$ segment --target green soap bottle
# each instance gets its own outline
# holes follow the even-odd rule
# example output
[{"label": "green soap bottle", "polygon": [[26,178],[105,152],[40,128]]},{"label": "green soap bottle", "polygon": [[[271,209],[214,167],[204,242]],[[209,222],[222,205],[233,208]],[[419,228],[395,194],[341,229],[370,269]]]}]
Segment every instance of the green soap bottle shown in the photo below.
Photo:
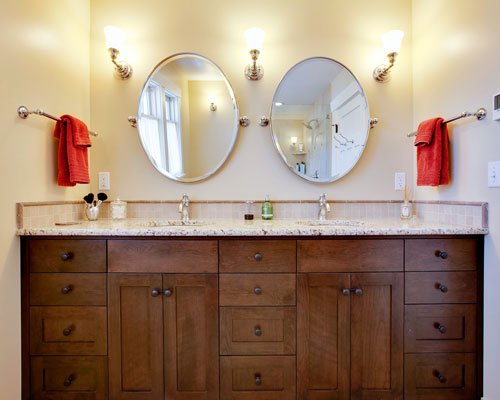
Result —
[{"label": "green soap bottle", "polygon": [[265,220],[272,220],[273,216],[273,207],[271,202],[270,201],[270,196],[266,194],[265,201],[262,205],[262,219]]}]

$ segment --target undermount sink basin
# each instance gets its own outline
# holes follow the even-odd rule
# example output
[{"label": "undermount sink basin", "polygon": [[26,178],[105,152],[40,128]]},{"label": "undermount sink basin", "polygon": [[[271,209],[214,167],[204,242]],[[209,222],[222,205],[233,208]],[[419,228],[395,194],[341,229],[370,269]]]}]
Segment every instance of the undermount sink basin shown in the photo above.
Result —
[{"label": "undermount sink basin", "polygon": [[187,226],[185,227],[195,226],[199,226],[208,225],[208,222],[200,220],[190,220],[186,221],[178,220],[152,220],[145,223],[149,227],[180,227]]},{"label": "undermount sink basin", "polygon": [[316,226],[337,227],[343,227],[360,226],[364,225],[364,222],[360,221],[352,220],[305,220],[303,221],[298,221],[297,223],[301,225],[312,226]]}]

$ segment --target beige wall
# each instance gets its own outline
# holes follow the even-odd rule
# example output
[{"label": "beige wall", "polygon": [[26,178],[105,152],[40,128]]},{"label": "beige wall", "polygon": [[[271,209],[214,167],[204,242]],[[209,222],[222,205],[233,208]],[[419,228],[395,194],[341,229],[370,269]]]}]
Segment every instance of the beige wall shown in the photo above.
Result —
[{"label": "beige wall", "polygon": [[[249,6],[248,1],[164,0],[148,0],[147,5],[133,0],[91,0],[91,107],[92,121],[105,137],[93,159],[93,177],[100,171],[111,171],[111,198],[118,196],[128,199],[179,199],[184,191],[194,199],[246,199],[263,198],[267,192],[275,199],[314,199],[324,192],[337,199],[396,199],[401,195],[393,190],[394,171],[412,172],[411,149],[403,134],[411,128],[412,105],[411,62],[411,0],[352,1],[334,0],[282,0],[278,1],[256,0]],[[241,129],[234,151],[218,174],[202,183],[184,184],[171,181],[159,174],[150,164],[140,144],[137,132],[127,121],[128,115],[136,115],[138,98],[145,78],[160,60],[174,53],[184,51],[196,52],[208,57],[223,69],[235,91],[241,114],[253,119],[250,127]],[[347,65],[360,80],[367,94],[372,115],[380,119],[380,124],[372,131],[365,153],[353,171],[338,182],[320,185],[307,182],[289,171],[272,144],[269,127],[261,128],[257,123],[261,115],[269,115],[273,94],[282,76],[298,61],[311,56],[329,56]],[[134,76],[126,83],[112,78],[112,68],[104,42],[103,25],[117,25],[126,31],[128,37],[121,55],[134,66]],[[407,32],[391,84],[381,86],[372,79],[372,71],[375,66],[386,61],[380,36],[385,32],[396,27]],[[244,30],[256,24],[267,33],[261,58],[265,71],[265,77],[259,82],[247,81],[242,72],[249,59],[244,38]]]},{"label": "beige wall", "polygon": [[500,329],[499,307],[500,303],[500,263],[499,259],[500,243],[500,188],[487,188],[487,161],[500,161],[500,122],[492,121],[492,95],[500,90],[500,54],[498,50],[500,3],[496,0],[418,0],[413,2],[414,74],[414,128],[421,120],[436,116],[450,117],[466,110],[474,111],[483,105],[489,114],[485,121],[468,120],[454,123],[451,134],[452,180],[450,185],[439,188],[416,188],[416,199],[487,201],[490,205],[490,234],[485,240],[485,399],[495,400],[500,398],[499,364],[500,356],[500,346],[498,340]]},{"label": "beige wall", "polygon": [[2,51],[2,61],[0,65],[0,120],[2,124],[0,139],[0,167],[2,179],[2,194],[0,198],[0,398],[12,400],[20,399],[21,386],[20,381],[20,263],[19,240],[15,235],[15,203],[21,201],[59,200],[81,198],[89,189],[88,185],[71,188],[58,187],[56,183],[56,159],[57,141],[52,138],[54,122],[39,116],[32,116],[25,120],[18,118],[16,110],[20,104],[32,108],[41,108],[56,115],[69,113],[89,122],[89,24],[90,12],[88,0],[46,0],[42,2],[25,0],[2,0],[0,19],[0,47]]}]

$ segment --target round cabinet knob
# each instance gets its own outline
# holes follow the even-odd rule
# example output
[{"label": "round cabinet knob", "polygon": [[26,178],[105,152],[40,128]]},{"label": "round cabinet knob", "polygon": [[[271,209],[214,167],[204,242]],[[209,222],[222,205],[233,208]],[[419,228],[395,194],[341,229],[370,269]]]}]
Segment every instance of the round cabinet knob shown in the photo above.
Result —
[{"label": "round cabinet knob", "polygon": [[437,289],[438,289],[443,293],[449,292],[448,291],[448,290],[447,286],[443,284],[437,283],[436,285]]},{"label": "round cabinet knob", "polygon": [[255,335],[260,337],[262,335],[262,331],[260,327],[258,326],[256,327],[255,328],[255,332],[254,330]]},{"label": "round cabinet knob", "polygon": [[257,385],[261,385],[262,383],[262,379],[260,374],[256,374],[255,377],[255,384]]},{"label": "round cabinet knob", "polygon": [[66,387],[71,385],[75,378],[75,377],[72,373],[71,375],[67,377],[64,381],[64,386],[66,386]]},{"label": "round cabinet knob", "polygon": [[355,289],[355,295],[360,296],[363,294],[363,290],[358,288],[359,289]]},{"label": "round cabinet knob", "polygon": [[439,257],[443,259],[447,259],[448,257],[448,253],[443,251],[437,250],[435,253],[436,257]]},{"label": "round cabinet knob", "polygon": [[68,253],[64,253],[61,255],[61,259],[62,261],[66,261],[70,260],[73,256],[73,253],[69,252]]},{"label": "round cabinet knob", "polygon": [[68,285],[68,286],[62,288],[61,291],[62,294],[66,294],[70,293],[73,289],[73,286],[72,285]]},{"label": "round cabinet knob", "polygon": [[160,293],[161,290],[159,289],[153,289],[151,293],[153,297],[157,297]]},{"label": "round cabinet knob", "polygon": [[439,382],[443,384],[447,382],[447,381],[446,377],[442,376],[439,371],[435,371],[434,373],[435,377],[439,380]]},{"label": "round cabinet knob", "polygon": [[256,253],[254,256],[254,259],[257,261],[261,261],[262,259],[262,255],[260,253]]},{"label": "round cabinet knob", "polygon": [[69,336],[72,332],[72,328],[70,327],[67,328],[62,331],[62,332],[64,336]]},{"label": "round cabinet knob", "polygon": [[350,290],[346,288],[345,288],[343,289],[342,290],[342,294],[346,296],[350,294]]},{"label": "round cabinet knob", "polygon": [[262,289],[260,287],[256,287],[254,290],[254,292],[257,296],[258,295],[262,294]]},{"label": "round cabinet knob", "polygon": [[443,325],[442,325],[439,323],[435,323],[434,326],[439,332],[443,334],[447,332],[447,328]]},{"label": "round cabinet knob", "polygon": [[163,292],[166,297],[170,297],[171,296],[173,292],[172,289],[167,289]]}]

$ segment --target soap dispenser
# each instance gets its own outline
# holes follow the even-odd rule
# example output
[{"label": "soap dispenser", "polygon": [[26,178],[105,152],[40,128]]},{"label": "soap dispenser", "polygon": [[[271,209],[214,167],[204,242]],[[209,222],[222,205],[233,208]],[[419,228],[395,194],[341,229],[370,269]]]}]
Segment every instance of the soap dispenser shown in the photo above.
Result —
[{"label": "soap dispenser", "polygon": [[270,201],[270,196],[268,195],[265,196],[265,201],[262,205],[262,219],[265,220],[272,220],[273,216],[273,207],[271,202]]}]

